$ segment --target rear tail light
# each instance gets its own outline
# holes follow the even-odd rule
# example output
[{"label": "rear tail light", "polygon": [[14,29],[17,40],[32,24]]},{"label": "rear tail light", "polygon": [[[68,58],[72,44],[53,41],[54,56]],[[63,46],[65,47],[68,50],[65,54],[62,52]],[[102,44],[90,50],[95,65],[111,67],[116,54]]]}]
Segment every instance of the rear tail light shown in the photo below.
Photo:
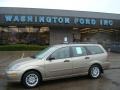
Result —
[{"label": "rear tail light", "polygon": [[110,55],[110,53],[111,49],[109,47],[107,50],[108,54],[108,58]]},{"label": "rear tail light", "polygon": [[106,60],[109,61],[110,56],[110,52],[108,52],[107,55]]}]

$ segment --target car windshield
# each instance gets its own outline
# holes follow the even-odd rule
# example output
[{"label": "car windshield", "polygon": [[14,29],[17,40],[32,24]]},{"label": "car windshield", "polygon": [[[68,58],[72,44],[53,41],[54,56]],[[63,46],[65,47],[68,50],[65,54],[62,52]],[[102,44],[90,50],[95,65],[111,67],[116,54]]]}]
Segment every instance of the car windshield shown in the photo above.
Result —
[{"label": "car windshield", "polygon": [[41,59],[48,53],[49,53],[50,50],[54,48],[52,47],[47,47],[47,48],[43,50],[36,53],[36,54],[30,57],[34,58]]}]

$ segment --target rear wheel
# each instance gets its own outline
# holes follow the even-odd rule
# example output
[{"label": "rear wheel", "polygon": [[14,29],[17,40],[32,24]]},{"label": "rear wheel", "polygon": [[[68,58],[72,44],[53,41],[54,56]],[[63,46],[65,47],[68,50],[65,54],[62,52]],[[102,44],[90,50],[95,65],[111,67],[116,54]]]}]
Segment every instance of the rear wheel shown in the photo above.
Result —
[{"label": "rear wheel", "polygon": [[35,87],[39,85],[41,81],[41,78],[39,73],[35,71],[29,71],[25,73],[22,78],[22,83],[25,87],[30,88],[31,88]]},{"label": "rear wheel", "polygon": [[101,69],[99,65],[92,65],[89,70],[89,76],[94,79],[99,78],[101,75]]}]

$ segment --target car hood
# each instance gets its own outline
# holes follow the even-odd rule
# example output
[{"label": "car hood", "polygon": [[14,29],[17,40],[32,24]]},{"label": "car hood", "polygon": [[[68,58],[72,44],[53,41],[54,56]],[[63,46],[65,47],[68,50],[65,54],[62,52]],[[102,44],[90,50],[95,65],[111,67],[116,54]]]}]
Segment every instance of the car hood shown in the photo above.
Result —
[{"label": "car hood", "polygon": [[17,60],[12,62],[12,63],[9,64],[8,68],[12,67],[14,65],[19,64],[23,65],[25,64],[29,64],[32,63],[30,64],[37,63],[37,61],[40,61],[30,57],[25,57],[27,58],[21,58]]}]

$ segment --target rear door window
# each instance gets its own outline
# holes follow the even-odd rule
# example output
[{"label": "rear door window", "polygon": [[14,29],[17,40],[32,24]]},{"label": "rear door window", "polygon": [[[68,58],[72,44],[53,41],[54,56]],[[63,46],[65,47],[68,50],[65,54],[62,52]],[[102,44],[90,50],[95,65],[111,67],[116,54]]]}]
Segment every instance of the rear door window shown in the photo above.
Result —
[{"label": "rear door window", "polygon": [[72,51],[72,57],[76,57],[83,56],[87,55],[86,49],[84,47],[80,46],[73,46],[71,47]]}]

